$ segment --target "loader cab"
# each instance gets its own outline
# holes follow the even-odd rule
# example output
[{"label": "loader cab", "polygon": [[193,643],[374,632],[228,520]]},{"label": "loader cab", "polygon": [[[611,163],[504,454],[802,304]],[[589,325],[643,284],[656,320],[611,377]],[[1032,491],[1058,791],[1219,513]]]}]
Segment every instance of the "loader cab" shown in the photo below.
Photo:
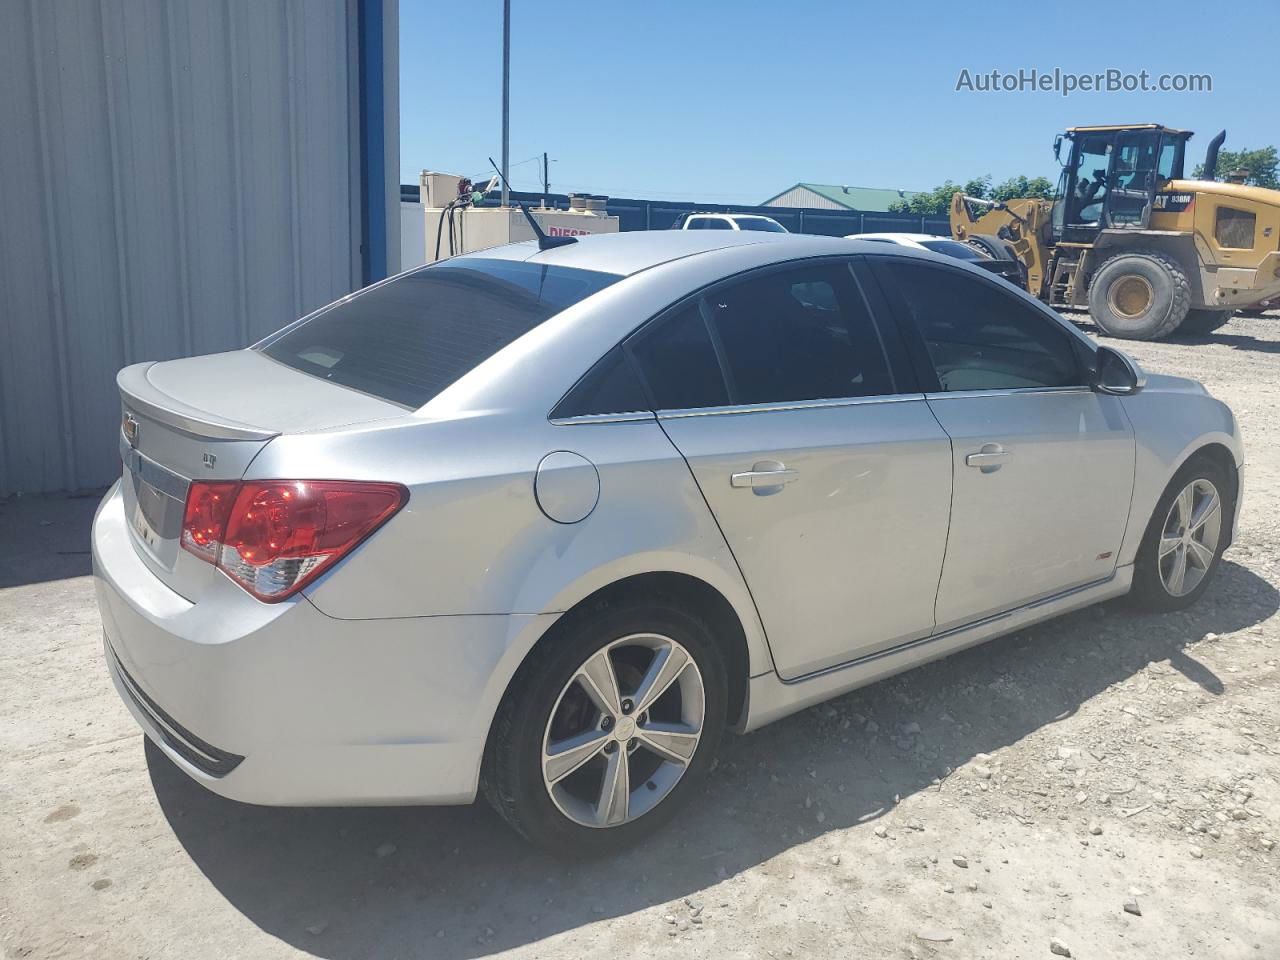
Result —
[{"label": "loader cab", "polygon": [[1053,211],[1053,234],[1056,242],[1093,244],[1103,229],[1148,229],[1155,196],[1165,182],[1183,177],[1186,140],[1193,134],[1154,125],[1073,127],[1055,141],[1055,152],[1063,166]]}]

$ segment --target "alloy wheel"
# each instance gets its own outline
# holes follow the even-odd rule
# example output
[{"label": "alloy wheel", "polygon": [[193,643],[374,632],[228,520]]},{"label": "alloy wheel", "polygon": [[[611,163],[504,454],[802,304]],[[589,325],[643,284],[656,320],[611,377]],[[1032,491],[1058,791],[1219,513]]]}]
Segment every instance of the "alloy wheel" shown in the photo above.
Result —
[{"label": "alloy wheel", "polygon": [[691,763],[702,735],[705,710],[705,691],[699,667],[685,648],[670,637],[649,633],[625,636],[600,649],[580,665],[558,696],[542,738],[541,768],[545,787],[559,811],[577,824],[595,828],[615,827],[638,819],[668,797]]},{"label": "alloy wheel", "polygon": [[1161,583],[1169,596],[1182,597],[1194,591],[1208,573],[1217,551],[1221,530],[1222,517],[1221,498],[1214,484],[1201,477],[1187,484],[1174,500],[1167,516],[1158,546],[1157,561]]}]

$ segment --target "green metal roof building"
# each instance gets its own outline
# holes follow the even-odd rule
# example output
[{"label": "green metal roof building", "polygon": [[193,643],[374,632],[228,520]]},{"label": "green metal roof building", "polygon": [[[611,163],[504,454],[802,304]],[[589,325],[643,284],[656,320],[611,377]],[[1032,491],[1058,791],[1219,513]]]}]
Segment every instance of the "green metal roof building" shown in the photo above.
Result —
[{"label": "green metal roof building", "polygon": [[917,192],[891,189],[801,182],[764,201],[761,205],[771,207],[830,209],[875,212],[888,212],[891,203],[912,197]]}]

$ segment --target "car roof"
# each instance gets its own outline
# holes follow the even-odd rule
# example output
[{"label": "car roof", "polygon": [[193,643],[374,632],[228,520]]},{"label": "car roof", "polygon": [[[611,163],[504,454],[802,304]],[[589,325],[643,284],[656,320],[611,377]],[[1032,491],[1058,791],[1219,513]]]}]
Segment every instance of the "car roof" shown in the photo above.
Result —
[{"label": "car roof", "polygon": [[[699,254],[731,247],[782,242],[797,235],[754,232],[651,230],[579,236],[577,242],[540,251],[533,239],[463,255],[470,258],[524,260],[580,269],[592,270],[626,276],[668,262]],[[830,240],[834,238],[809,238]]]},{"label": "car roof", "polygon": [[422,409],[430,416],[450,416],[459,411],[517,411],[533,406],[551,410],[569,385],[578,381],[593,364],[639,327],[694,292],[725,279],[782,264],[800,263],[821,258],[859,256],[927,261],[970,274],[985,284],[999,284],[1026,301],[1029,307],[1050,315],[1080,340],[1088,342],[1087,336],[1043,305],[1004,280],[962,260],[947,257],[918,246],[803,234],[679,231],[665,229],[579,237],[575,243],[540,251],[532,240],[453,258],[502,259],[617,274],[627,279],[609,285],[547,319],[465,376]]},{"label": "car roof", "polygon": [[[469,253],[452,259],[472,258],[517,260],[628,276],[665,264],[719,251],[768,245],[766,256],[754,255],[746,258],[755,263],[774,262],[828,255],[853,254],[885,254],[885,243],[867,239],[784,233],[717,231],[712,232],[669,230],[665,229],[579,236],[574,243],[539,251],[535,241],[529,240]],[[950,263],[955,260],[913,245],[899,244],[894,247],[894,255],[918,256]],[[933,240],[950,238],[920,235],[924,239]]]}]

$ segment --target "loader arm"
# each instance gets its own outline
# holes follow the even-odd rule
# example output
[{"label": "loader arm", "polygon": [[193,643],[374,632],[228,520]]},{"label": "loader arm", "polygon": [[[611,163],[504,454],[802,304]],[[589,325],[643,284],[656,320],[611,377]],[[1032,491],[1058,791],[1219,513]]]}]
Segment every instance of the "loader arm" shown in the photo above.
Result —
[{"label": "loader arm", "polygon": [[1014,199],[1003,203],[972,197],[956,191],[952,198],[949,214],[952,237],[962,243],[979,234],[994,237],[1005,242],[1026,268],[1027,288],[1032,295],[1045,298],[1051,240],[1050,223],[1051,203],[1037,199]]}]

